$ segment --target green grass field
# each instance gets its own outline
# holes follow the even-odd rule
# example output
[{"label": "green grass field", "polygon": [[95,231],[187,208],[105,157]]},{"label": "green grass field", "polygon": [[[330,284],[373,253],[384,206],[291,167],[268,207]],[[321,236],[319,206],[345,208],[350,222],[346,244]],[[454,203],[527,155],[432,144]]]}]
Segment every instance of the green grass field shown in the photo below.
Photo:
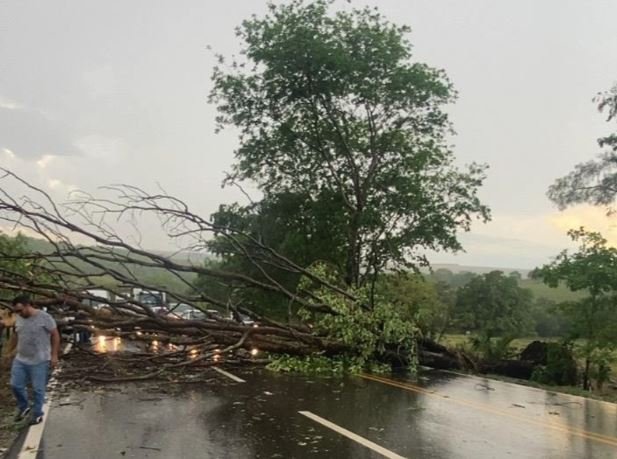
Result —
[{"label": "green grass field", "polygon": [[[471,335],[469,336],[462,334],[448,334],[443,336],[441,343],[442,344],[449,347],[459,347],[468,345]],[[551,342],[553,341],[557,341],[561,338],[557,337],[544,338],[540,337],[521,337],[513,340],[511,344],[512,348],[517,352],[521,351],[532,342],[536,340]]]},{"label": "green grass field", "polygon": [[564,284],[556,288],[551,288],[539,280],[531,279],[524,279],[519,282],[520,287],[531,290],[533,294],[534,298],[544,298],[558,303],[562,302],[579,300],[585,296],[585,292],[571,292]]}]

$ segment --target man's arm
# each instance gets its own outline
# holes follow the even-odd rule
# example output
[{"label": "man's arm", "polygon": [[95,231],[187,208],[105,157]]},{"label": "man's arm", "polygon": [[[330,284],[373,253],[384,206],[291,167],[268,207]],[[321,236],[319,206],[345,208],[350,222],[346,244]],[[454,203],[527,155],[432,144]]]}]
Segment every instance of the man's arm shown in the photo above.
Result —
[{"label": "man's arm", "polygon": [[54,328],[51,332],[51,364],[52,368],[56,366],[58,362],[59,351],[60,347],[60,335],[57,328]]}]

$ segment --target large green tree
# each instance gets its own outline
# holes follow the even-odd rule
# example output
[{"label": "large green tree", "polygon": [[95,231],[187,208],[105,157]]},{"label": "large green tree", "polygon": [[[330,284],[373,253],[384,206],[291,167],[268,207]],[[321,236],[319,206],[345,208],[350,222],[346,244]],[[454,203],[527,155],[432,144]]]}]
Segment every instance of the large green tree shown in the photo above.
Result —
[{"label": "large green tree", "polygon": [[444,72],[413,61],[407,27],[391,24],[374,8],[333,11],[332,0],[309,1],[295,0],[281,5],[269,5],[269,14],[244,21],[237,34],[242,43],[241,59],[228,62],[223,58],[213,74],[214,87],[210,99],[219,106],[218,126],[235,126],[241,134],[231,181],[255,181],[267,200],[276,200],[280,194],[291,193],[315,204],[323,194],[337,195],[340,206],[335,217],[330,220],[328,238],[342,241],[344,281],[353,288],[374,282],[385,267],[409,266],[424,262],[422,251],[426,249],[460,250],[457,232],[468,229],[473,218],[488,219],[488,210],[476,196],[484,178],[484,167],[474,164],[463,170],[456,168],[448,137],[452,131],[444,106],[454,100],[455,93]]},{"label": "large green tree", "polygon": [[532,299],[531,291],[519,287],[516,279],[505,275],[500,271],[494,271],[483,275],[475,277],[467,284],[459,289],[457,294],[456,313],[459,318],[461,325],[473,330],[477,336],[478,347],[485,350],[491,350],[491,340],[496,337],[501,337],[508,340],[524,333],[530,326],[530,319],[529,315]]},{"label": "large green tree", "polygon": [[564,251],[557,256],[553,262],[534,271],[533,276],[539,278],[552,287],[556,287],[563,282],[573,291],[587,292],[587,296],[579,300],[562,304],[562,310],[569,320],[570,332],[569,339],[582,339],[581,351],[585,361],[583,377],[583,388],[589,389],[591,368],[594,363],[604,370],[608,368],[605,361],[608,351],[617,347],[617,248],[610,246],[605,238],[596,232],[588,232],[582,228],[568,233],[572,240],[580,244],[578,251],[574,253]]},{"label": "large green tree", "polygon": [[[564,177],[560,178],[549,188],[548,196],[562,208],[577,204],[586,203],[610,207],[614,202],[617,195],[617,131],[598,139],[598,145],[605,150],[596,159],[576,165],[573,171]],[[600,94],[594,99],[597,103],[599,111],[607,114],[607,122],[617,122],[617,83],[610,90]]]}]

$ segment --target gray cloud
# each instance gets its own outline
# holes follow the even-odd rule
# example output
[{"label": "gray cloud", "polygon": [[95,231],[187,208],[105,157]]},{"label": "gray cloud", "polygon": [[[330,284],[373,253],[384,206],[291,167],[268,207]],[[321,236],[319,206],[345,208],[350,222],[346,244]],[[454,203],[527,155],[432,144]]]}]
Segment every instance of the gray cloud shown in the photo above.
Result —
[{"label": "gray cloud", "polygon": [[19,107],[12,107],[0,106],[0,149],[8,149],[20,158],[30,160],[39,158],[45,155],[65,156],[78,154],[79,150],[73,145],[71,135],[67,127],[56,121],[49,119],[40,112]]},{"label": "gray cloud", "polygon": [[[62,182],[87,190],[110,183],[131,183],[151,190],[157,183],[188,202],[196,213],[209,216],[221,203],[244,199],[236,188],[219,188],[225,171],[230,169],[238,134],[232,130],[214,135],[215,109],[205,101],[211,86],[210,75],[215,59],[205,46],[227,55],[239,52],[234,29],[244,18],[265,12],[267,0],[234,0],[228,3],[187,0],[180,5],[160,0],[53,2],[22,0],[0,3],[0,95],[23,104],[24,108],[0,104],[0,148],[7,148],[25,160],[10,163],[44,178],[45,187]],[[597,152],[596,140],[610,129],[591,101],[596,93],[609,87],[617,77],[617,60],[606,58],[617,54],[617,36],[614,32],[617,2],[583,2],[571,0],[521,0],[513,2],[441,0],[355,0],[353,6],[378,5],[387,17],[412,27],[415,59],[446,70],[461,95],[450,111],[458,135],[453,141],[459,162],[488,162],[491,167],[482,195],[496,217],[490,225],[477,225],[461,239],[467,252],[459,255],[437,254],[435,260],[494,266],[530,267],[540,264],[568,243],[563,223],[557,230],[544,218],[556,212],[544,194],[552,181]],[[31,171],[31,161],[45,154],[59,156],[45,166]],[[166,240],[153,236],[152,246],[165,247]],[[11,161],[0,152],[0,164]],[[336,7],[347,8],[347,3],[340,0]]]}]

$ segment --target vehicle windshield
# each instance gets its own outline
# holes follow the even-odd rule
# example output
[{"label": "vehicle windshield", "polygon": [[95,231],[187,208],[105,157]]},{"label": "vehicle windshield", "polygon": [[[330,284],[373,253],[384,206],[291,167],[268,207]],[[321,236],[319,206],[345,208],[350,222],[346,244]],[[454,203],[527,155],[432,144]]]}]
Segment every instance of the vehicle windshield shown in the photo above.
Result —
[{"label": "vehicle windshield", "polygon": [[138,299],[139,302],[145,305],[154,306],[163,306],[162,294],[156,294],[148,292],[143,292],[139,294]]}]

